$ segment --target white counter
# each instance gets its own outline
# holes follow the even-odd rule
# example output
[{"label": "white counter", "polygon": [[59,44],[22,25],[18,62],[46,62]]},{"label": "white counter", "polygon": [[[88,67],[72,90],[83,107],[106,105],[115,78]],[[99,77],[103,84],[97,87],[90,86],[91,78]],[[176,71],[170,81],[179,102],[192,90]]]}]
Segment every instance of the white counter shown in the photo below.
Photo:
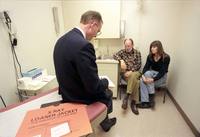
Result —
[{"label": "white counter", "polygon": [[95,61],[97,62],[95,63],[103,63],[106,64],[104,63],[111,64],[119,64],[119,61],[117,61],[113,59],[99,59]]}]

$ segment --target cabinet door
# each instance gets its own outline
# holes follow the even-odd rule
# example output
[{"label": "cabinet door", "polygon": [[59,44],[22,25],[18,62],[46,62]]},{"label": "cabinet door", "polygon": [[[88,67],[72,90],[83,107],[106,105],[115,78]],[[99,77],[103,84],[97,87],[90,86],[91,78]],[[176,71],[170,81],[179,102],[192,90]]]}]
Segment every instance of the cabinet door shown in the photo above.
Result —
[{"label": "cabinet door", "polygon": [[110,63],[111,64],[107,63],[97,63],[98,69],[98,74],[101,76],[106,75],[104,76],[108,76],[110,80],[114,83],[115,87],[112,89],[113,93],[113,97],[116,98],[117,98],[118,90],[118,64]]},{"label": "cabinet door", "polygon": [[94,10],[100,12],[100,13],[102,16],[103,20],[102,33],[98,38],[119,38],[120,36],[120,0],[112,0],[108,1],[100,0],[69,0],[67,1],[63,1],[63,5],[62,3],[63,8],[63,12],[65,28],[68,31],[74,27],[78,26],[80,21],[80,18],[83,13],[88,10]]}]

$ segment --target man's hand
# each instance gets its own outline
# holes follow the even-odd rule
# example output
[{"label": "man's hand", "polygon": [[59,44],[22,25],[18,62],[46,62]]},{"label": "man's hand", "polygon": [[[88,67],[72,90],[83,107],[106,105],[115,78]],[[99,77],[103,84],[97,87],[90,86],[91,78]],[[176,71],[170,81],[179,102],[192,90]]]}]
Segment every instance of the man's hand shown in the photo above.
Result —
[{"label": "man's hand", "polygon": [[125,64],[124,60],[120,60],[121,70],[123,72],[125,72],[127,68],[126,64]]},{"label": "man's hand", "polygon": [[124,73],[125,78],[127,78],[131,75],[132,71],[128,71]]},{"label": "man's hand", "polygon": [[104,87],[107,89],[108,89],[109,82],[108,81],[106,78],[102,78],[104,79],[101,79],[101,83],[102,82]]}]

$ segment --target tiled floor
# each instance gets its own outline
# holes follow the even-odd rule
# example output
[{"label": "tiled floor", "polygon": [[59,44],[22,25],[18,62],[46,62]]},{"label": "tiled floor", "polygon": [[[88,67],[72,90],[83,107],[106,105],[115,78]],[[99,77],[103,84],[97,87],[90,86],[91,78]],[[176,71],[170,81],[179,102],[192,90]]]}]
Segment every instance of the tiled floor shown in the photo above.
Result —
[{"label": "tiled floor", "polygon": [[147,109],[139,109],[139,115],[134,115],[131,110],[129,105],[128,109],[125,111],[121,109],[121,101],[123,100],[116,99],[118,100],[113,100],[113,105],[114,109],[112,114],[109,116],[112,117],[114,116],[117,117],[117,123],[110,131],[106,133],[102,131],[100,127],[99,127],[95,130],[97,135],[97,137],[194,137],[194,135],[180,114],[175,107],[173,103],[169,98],[167,95],[165,104],[162,103],[163,96],[162,92],[160,92],[156,94],[156,98],[155,99],[156,103],[155,110]]}]

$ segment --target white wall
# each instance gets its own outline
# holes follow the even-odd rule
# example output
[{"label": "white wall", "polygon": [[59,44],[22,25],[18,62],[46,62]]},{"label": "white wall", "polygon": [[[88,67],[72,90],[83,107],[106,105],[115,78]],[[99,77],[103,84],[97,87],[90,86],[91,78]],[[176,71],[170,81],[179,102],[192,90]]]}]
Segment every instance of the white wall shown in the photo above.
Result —
[{"label": "white wall", "polygon": [[[180,15],[181,2],[179,1],[157,0],[158,1],[152,0],[146,0],[142,2],[141,9],[137,0],[122,0],[121,5],[121,19],[126,21],[125,32],[125,37],[129,37],[133,38],[135,44],[135,48],[141,51],[142,55],[142,62],[144,66],[144,64],[146,60],[146,57],[149,51],[149,44],[155,40],[160,40],[163,44],[164,48],[166,52],[170,52],[171,56],[174,56],[174,52],[173,48],[167,48],[169,47],[173,47],[174,45],[178,45],[179,37],[178,35],[177,37],[177,31],[178,33],[180,26],[179,28],[180,17],[177,16],[177,14]],[[110,47],[110,53],[114,53],[123,48],[123,38],[117,40],[115,39],[104,39],[102,40],[100,39],[98,51],[106,51],[108,44]]]},{"label": "white wall", "polygon": [[[177,39],[179,39],[176,34],[179,29],[179,25],[178,23],[180,19],[177,15],[178,14],[179,16],[180,12],[180,3],[177,1],[167,1],[159,0],[161,1],[147,0],[143,1],[141,8],[139,8],[140,6],[137,1],[128,1],[124,0],[123,2],[122,0],[122,19],[126,20],[127,23],[126,28],[126,37],[131,37],[133,38],[135,42],[135,46],[141,51],[143,59],[142,61],[144,66],[145,60],[146,62],[146,57],[149,51],[149,46],[152,41],[156,40],[160,40],[162,43],[164,48],[168,53],[172,54],[173,51],[174,50],[168,47],[174,47],[172,46],[177,45]],[[130,11],[128,10],[131,9]]]},{"label": "white wall", "polygon": [[[142,8],[139,8],[138,1],[134,0],[122,0],[121,17],[124,20],[126,20],[126,37],[130,37],[134,39],[136,48],[140,50],[142,54],[142,58],[143,66],[146,60],[146,57],[149,51],[149,46],[152,41],[160,39],[166,52],[170,54],[171,60],[169,68],[168,81],[169,88],[173,96],[197,129],[200,133],[200,111],[199,107],[200,103],[199,80],[200,76],[199,72],[200,68],[200,64],[198,60],[200,57],[199,50],[200,52],[200,43],[199,39],[200,33],[200,11],[199,4],[200,6],[200,1],[194,0],[151,0],[143,0]],[[111,50],[110,52],[114,52],[122,48],[122,44],[119,39],[117,45],[116,40],[112,39],[106,39],[104,40],[100,40],[99,51],[106,51],[106,46],[109,45]]]},{"label": "white wall", "polygon": [[[46,68],[50,74],[54,74],[53,59],[53,50],[55,42],[58,37],[55,32],[52,11],[52,7],[58,7],[59,16],[60,28],[61,33],[63,33],[63,21],[62,12],[61,1],[39,1],[34,0],[30,1],[23,1],[14,0],[10,1],[0,0],[0,11],[4,11],[4,10],[8,11],[11,18],[13,22],[13,27],[16,29],[18,41],[18,45],[15,49],[22,67],[22,71],[24,72],[31,69],[35,67]],[[10,104],[19,100],[15,94],[16,90],[16,86],[14,70],[13,63],[8,35],[6,31],[6,28],[2,21],[0,21],[0,62],[1,66],[0,77],[1,77],[0,84],[1,89],[0,90],[1,94],[5,100],[6,104]]]},{"label": "white wall", "polygon": [[200,6],[200,1],[196,1],[195,0],[191,1],[186,1],[182,3],[182,7],[181,9],[182,13],[180,22],[181,31],[177,34],[180,35],[180,44],[176,46],[174,50],[176,51],[173,59],[174,64],[172,68],[172,71],[174,75],[172,75],[169,82],[170,86],[170,90],[172,94],[177,101],[178,103],[190,119],[200,133],[200,111],[199,107],[200,103],[199,80],[200,74],[199,72],[200,68],[200,64],[198,60],[200,57],[199,50],[200,52],[200,43],[199,39],[200,33],[200,26],[199,28],[200,20],[200,11],[199,4]]}]

